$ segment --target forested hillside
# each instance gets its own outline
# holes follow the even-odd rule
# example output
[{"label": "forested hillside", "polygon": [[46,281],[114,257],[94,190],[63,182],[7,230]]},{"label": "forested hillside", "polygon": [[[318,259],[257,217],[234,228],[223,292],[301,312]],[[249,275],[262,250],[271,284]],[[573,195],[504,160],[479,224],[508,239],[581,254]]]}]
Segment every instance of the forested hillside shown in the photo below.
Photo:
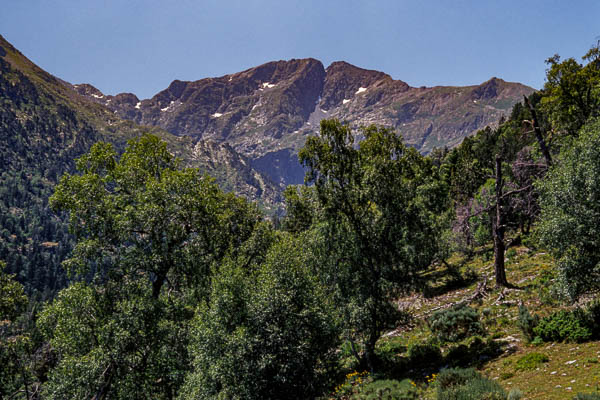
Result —
[{"label": "forested hillside", "polygon": [[[2,212],[2,266],[0,272],[0,398],[21,399],[359,399],[596,399],[600,305],[594,298],[600,286],[600,240],[597,231],[600,221],[600,47],[591,48],[582,61],[550,57],[545,88],[524,98],[497,127],[483,129],[454,148],[437,148],[426,156],[404,143],[400,132],[374,125],[356,129],[335,119],[321,121],[319,134],[308,138],[298,157],[307,172],[304,185],[286,187],[284,218],[268,219],[259,205],[224,189],[189,160],[176,138],[140,133],[140,127],[120,122],[113,128],[98,129],[107,109],[95,104],[81,114],[61,107],[85,99],[59,100],[61,91],[40,91],[55,81],[35,85],[5,52],[0,58],[2,99]],[[56,266],[61,256],[67,257],[62,266],[68,275],[60,275]],[[36,282],[42,282],[47,296],[40,296]]]}]

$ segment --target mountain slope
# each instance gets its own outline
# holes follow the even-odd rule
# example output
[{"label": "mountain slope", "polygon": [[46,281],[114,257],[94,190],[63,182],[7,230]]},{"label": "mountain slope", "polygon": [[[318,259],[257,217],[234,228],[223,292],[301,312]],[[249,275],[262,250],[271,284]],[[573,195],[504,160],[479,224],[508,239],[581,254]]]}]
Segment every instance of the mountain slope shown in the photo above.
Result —
[{"label": "mountain slope", "polygon": [[467,136],[488,125],[495,125],[503,114],[508,114],[512,106],[534,90],[519,83],[510,83],[494,77],[478,86],[415,88],[382,72],[362,69],[345,62],[335,62],[325,69],[320,61],[311,59],[272,62],[234,74],[190,82],[176,81],[150,99],[140,100],[133,94],[125,93],[114,96],[105,95],[88,84],[73,85],[77,92],[111,109],[120,117],[144,124],[159,126],[176,135],[228,143],[232,148],[248,157],[256,168],[282,184],[301,183],[304,174],[295,157],[308,136],[317,133],[322,118],[337,118],[354,126],[376,124],[392,127],[401,133],[407,143],[426,153],[435,147],[454,146]]}]

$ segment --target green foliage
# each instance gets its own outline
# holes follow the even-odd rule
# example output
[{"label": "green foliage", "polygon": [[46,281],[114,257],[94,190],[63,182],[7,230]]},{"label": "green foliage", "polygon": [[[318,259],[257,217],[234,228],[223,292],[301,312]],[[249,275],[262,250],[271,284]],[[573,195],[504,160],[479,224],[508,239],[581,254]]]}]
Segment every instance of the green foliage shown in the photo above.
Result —
[{"label": "green foliage", "polygon": [[437,389],[437,400],[504,400],[508,397],[506,393],[499,384],[481,376],[478,372],[471,368],[467,369],[452,368],[443,370],[438,374],[436,383]]},{"label": "green foliage", "polygon": [[547,178],[539,183],[541,211],[539,232],[542,243],[552,250],[558,261],[561,284],[573,299],[581,294],[600,287],[600,243],[598,233],[598,227],[600,223],[600,164],[600,120],[589,123],[582,131],[572,147],[565,148],[561,153],[556,166],[549,171]]},{"label": "green foliage", "polygon": [[409,345],[407,350],[408,364],[409,365],[417,367],[421,367],[431,365],[436,365],[443,359],[440,347],[433,344],[425,343],[415,343],[410,345]]},{"label": "green foliage", "polygon": [[437,311],[429,317],[428,322],[429,327],[434,335],[442,342],[457,342],[470,336],[484,333],[484,330],[479,320],[479,313],[474,309],[465,305],[461,305],[442,310]]},{"label": "green foliage", "polygon": [[10,320],[14,320],[17,315],[21,312],[27,303],[27,298],[24,292],[23,286],[14,280],[14,275],[5,273],[6,265],[4,262],[0,261],[0,293],[3,293],[0,297],[0,321]]},{"label": "green foliage", "polygon": [[571,135],[576,135],[581,127],[591,118],[599,115],[600,105],[600,57],[599,47],[595,46],[583,58],[589,62],[585,65],[579,64],[573,57],[561,62],[558,54],[545,61],[549,66],[546,76],[546,82],[543,89],[544,95],[542,102],[544,109],[550,117],[551,122],[556,130],[564,131]]},{"label": "green foliage", "polygon": [[540,320],[538,324],[534,329],[535,335],[540,337],[543,341],[556,341],[581,342],[589,340],[592,336],[591,330],[588,326],[584,313],[580,310],[572,311],[560,310]]},{"label": "green foliage", "polygon": [[578,393],[574,398],[573,396],[573,400],[600,400],[600,394],[596,393],[591,393],[587,394],[583,393]]},{"label": "green foliage", "polygon": [[444,362],[446,365],[463,367],[474,366],[479,366],[486,361],[500,354],[501,350],[501,345],[496,341],[491,338],[483,338],[479,336],[471,336],[463,343],[450,347],[446,353],[444,358]]},{"label": "green foliage", "polygon": [[514,388],[510,390],[507,397],[507,400],[518,400],[522,399],[523,395],[522,391],[517,388]]},{"label": "green foliage", "polygon": [[294,233],[302,232],[308,230],[316,219],[315,216],[318,212],[319,207],[314,188],[306,186],[295,186],[291,185],[285,188],[284,194],[286,207],[286,215],[281,226],[285,230]]},{"label": "green foliage", "polygon": [[203,176],[195,169],[179,169],[177,160],[167,151],[166,144],[156,136],[146,135],[131,141],[119,161],[111,144],[98,143],[76,163],[82,175],[64,175],[50,200],[52,208],[69,212],[70,229],[78,241],[71,258],[64,263],[72,274],[89,275],[108,275],[109,279],[120,280],[133,274],[143,273],[153,286],[153,296],[157,299],[167,278],[173,285],[192,287],[199,293],[207,287],[210,263],[223,257],[231,244],[238,245],[247,238],[258,220],[258,213],[244,201],[222,193],[208,176]]},{"label": "green foliage", "polygon": [[315,184],[318,201],[323,213],[327,231],[324,237],[329,255],[328,269],[322,272],[326,282],[334,285],[342,314],[347,338],[362,345],[365,351],[363,361],[372,368],[375,344],[385,329],[392,328],[400,316],[391,303],[392,299],[415,283],[417,272],[428,265],[439,251],[437,238],[441,222],[440,215],[446,200],[442,182],[436,179],[433,164],[411,148],[407,148],[394,132],[373,126],[362,129],[361,133],[366,138],[354,147],[354,136],[349,128],[334,120],[323,120],[319,137],[308,137],[305,147],[299,153],[300,160],[308,169],[306,182]]},{"label": "green foliage", "polygon": [[[539,232],[543,243],[553,249],[559,261],[562,282],[573,298],[597,286],[598,282],[597,254],[598,244],[595,227],[598,219],[597,191],[599,164],[596,146],[600,140],[600,121],[593,121],[582,130],[580,136],[571,147],[565,148],[561,154],[559,164],[551,171],[547,180],[540,183],[543,211]],[[557,206],[558,202],[567,202],[560,211]]]},{"label": "green foliage", "polygon": [[520,358],[515,365],[515,369],[519,371],[524,371],[533,370],[537,368],[541,364],[549,361],[549,358],[545,355],[540,353],[532,352]]},{"label": "green foliage", "polygon": [[322,390],[330,363],[335,357],[334,350],[339,333],[330,300],[310,271],[310,253],[306,251],[305,241],[285,235],[269,250],[264,262],[254,270],[248,270],[235,260],[228,261],[213,281],[210,301],[199,309],[193,324],[193,337],[191,345],[193,372],[189,374],[180,395],[181,399],[210,398],[247,399],[297,399],[312,398]]},{"label": "green foliage", "polygon": [[363,400],[415,400],[419,398],[418,391],[411,381],[407,379],[401,381],[393,380],[376,380],[361,387],[360,388],[357,393],[350,397],[350,399]]},{"label": "green foliage", "polygon": [[538,325],[539,321],[539,317],[530,313],[526,306],[520,304],[519,308],[518,319],[517,324],[519,328],[527,340],[527,341],[531,342],[535,337],[534,328]]},{"label": "green foliage", "polygon": [[[174,398],[190,365],[187,353],[189,319],[193,317],[193,307],[207,295],[212,268],[227,254],[236,254],[252,236],[258,221],[257,210],[244,201],[222,193],[211,180],[193,169],[178,169],[178,161],[166,150],[166,144],[154,136],[146,135],[130,141],[120,159],[110,144],[99,143],[76,162],[81,175],[64,175],[50,201],[54,208],[68,212],[71,231],[78,241],[70,259],[65,263],[73,277],[87,278],[89,283],[79,282],[60,292],[58,298],[46,307],[39,322],[58,357],[58,364],[50,373],[43,391],[48,398],[148,398]],[[246,252],[251,260],[245,260],[251,265],[252,252]]]},{"label": "green foliage", "polygon": [[28,364],[28,356],[31,351],[32,341],[29,333],[23,330],[17,318],[22,312],[27,304],[28,299],[25,295],[23,286],[14,280],[14,275],[5,273],[6,266],[4,262],[0,261],[0,398],[13,398],[17,392],[27,390],[27,381],[31,379],[31,371]]},{"label": "green foliage", "polygon": [[49,372],[49,381],[44,385],[44,395],[49,399],[107,397],[125,399],[136,399],[147,398],[148,394],[157,399],[169,398],[181,383],[187,360],[185,351],[186,331],[180,324],[181,312],[166,299],[153,299],[150,288],[138,279],[116,285],[95,286],[77,283],[61,291],[57,299],[45,308],[40,318],[39,324],[59,358],[57,366]]}]

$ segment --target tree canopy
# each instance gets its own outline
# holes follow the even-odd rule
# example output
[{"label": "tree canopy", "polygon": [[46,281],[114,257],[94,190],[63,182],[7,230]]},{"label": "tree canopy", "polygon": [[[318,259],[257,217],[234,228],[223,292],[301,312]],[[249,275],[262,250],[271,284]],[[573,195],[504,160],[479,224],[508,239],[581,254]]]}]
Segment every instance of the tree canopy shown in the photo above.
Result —
[{"label": "tree canopy", "polygon": [[332,264],[335,271],[329,274],[345,303],[343,307],[348,339],[364,345],[365,362],[372,369],[374,365],[374,346],[384,330],[393,327],[399,315],[390,302],[399,294],[414,285],[419,271],[429,265],[437,251],[438,220],[436,212],[444,205],[444,192],[431,172],[432,164],[413,149],[404,146],[400,137],[390,130],[373,126],[360,130],[365,139],[356,145],[350,128],[335,120],[323,120],[319,137],[310,137],[298,156],[308,169],[306,181],[315,185],[318,199],[328,225],[330,240],[336,244]]}]

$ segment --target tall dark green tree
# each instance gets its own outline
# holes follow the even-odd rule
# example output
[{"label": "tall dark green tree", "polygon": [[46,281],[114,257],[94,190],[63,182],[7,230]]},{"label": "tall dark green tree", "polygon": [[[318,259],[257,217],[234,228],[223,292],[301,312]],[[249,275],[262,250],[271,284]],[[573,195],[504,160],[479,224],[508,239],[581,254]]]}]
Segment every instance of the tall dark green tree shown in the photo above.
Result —
[{"label": "tall dark green tree", "polygon": [[[361,130],[364,140],[356,144],[350,128],[335,120],[323,120],[319,137],[310,137],[299,154],[301,162],[308,168],[306,183],[314,183],[330,235],[328,239],[334,260],[327,275],[339,294],[347,339],[351,341],[357,357],[372,370],[375,366],[375,344],[384,331],[394,326],[399,315],[392,302],[400,293],[414,288],[419,271],[428,266],[438,252],[438,213],[444,207],[446,190],[435,176],[432,162],[424,158],[415,150],[404,146],[400,137],[390,130],[373,126]],[[364,351],[360,354],[355,344],[360,344]]]}]

